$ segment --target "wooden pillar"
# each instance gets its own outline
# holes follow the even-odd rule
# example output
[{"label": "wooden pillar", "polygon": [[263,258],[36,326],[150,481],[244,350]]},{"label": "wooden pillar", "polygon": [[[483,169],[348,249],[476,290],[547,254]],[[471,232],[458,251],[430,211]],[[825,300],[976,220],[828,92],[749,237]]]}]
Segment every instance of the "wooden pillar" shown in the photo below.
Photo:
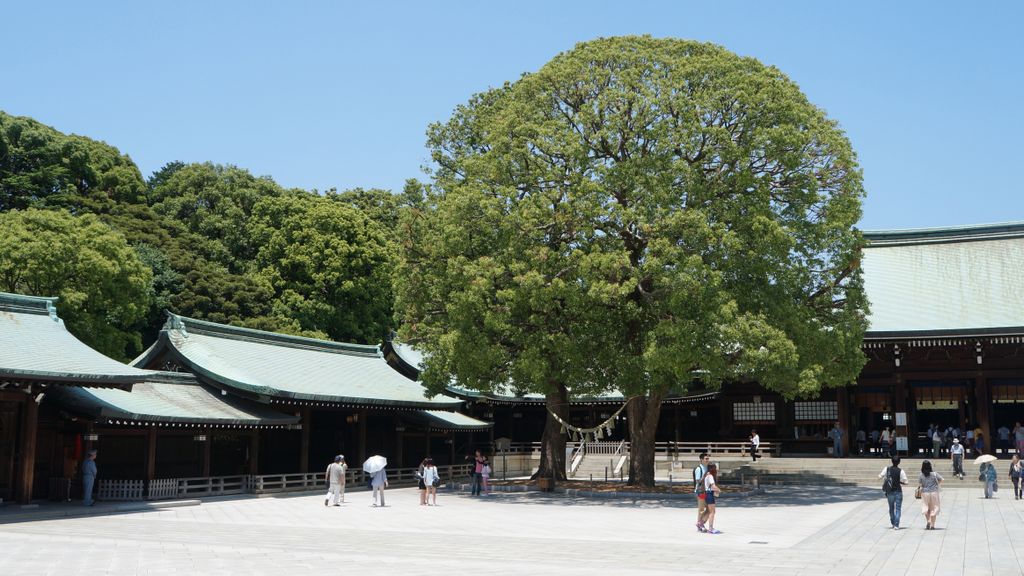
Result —
[{"label": "wooden pillar", "polygon": [[211,477],[211,460],[213,436],[211,429],[207,429],[203,432],[206,436],[206,440],[203,444],[203,456],[202,471],[201,475],[204,477]]},{"label": "wooden pillar", "polygon": [[456,465],[455,456],[456,432],[452,430],[450,441],[450,462],[449,460],[450,465]]},{"label": "wooden pillar", "polygon": [[431,431],[429,427],[425,429],[426,447],[426,455],[431,456]]},{"label": "wooden pillar", "polygon": [[994,454],[994,445],[991,432],[990,419],[990,408],[988,388],[988,383],[979,370],[976,376],[974,385],[975,389],[975,395],[977,422],[977,426],[981,429],[984,437],[986,453]]},{"label": "wooden pillar", "polygon": [[394,463],[393,467],[404,467],[404,427],[400,418],[396,414],[393,418],[394,425],[396,433],[395,439],[396,443],[396,453],[394,459]]},{"label": "wooden pillar", "polygon": [[146,456],[147,460],[146,467],[146,480],[153,480],[155,477],[156,452],[157,442],[157,432],[155,426],[151,426],[147,431],[147,445]]},{"label": "wooden pillar", "polygon": [[359,418],[358,427],[358,462],[360,467],[367,457],[367,449],[366,445],[367,433],[367,411],[363,410],[357,413]]},{"label": "wooden pillar", "polygon": [[840,445],[843,454],[848,456],[850,453],[850,436],[855,432],[851,430],[851,422],[849,406],[849,390],[845,387],[836,388],[837,408],[840,427],[843,433]]},{"label": "wooden pillar", "polygon": [[22,402],[21,442],[19,447],[20,457],[20,465],[17,480],[17,500],[21,503],[27,503],[31,501],[33,493],[35,460],[38,428],[38,405],[35,401],[34,395],[29,395],[26,400]]},{"label": "wooden pillar", "polygon": [[254,429],[251,434],[250,439],[249,454],[248,473],[252,475],[257,475],[259,471],[260,432],[258,429]]},{"label": "wooden pillar", "polygon": [[301,418],[301,440],[300,463],[300,472],[306,473],[309,472],[309,459],[310,445],[311,423],[311,407],[303,407],[299,415]]}]

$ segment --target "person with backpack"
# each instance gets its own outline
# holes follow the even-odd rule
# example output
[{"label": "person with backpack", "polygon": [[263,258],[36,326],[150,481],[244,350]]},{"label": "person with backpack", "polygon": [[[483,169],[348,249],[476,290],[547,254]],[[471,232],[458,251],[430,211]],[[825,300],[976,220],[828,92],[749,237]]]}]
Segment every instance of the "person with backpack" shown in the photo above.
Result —
[{"label": "person with backpack", "polygon": [[707,472],[710,461],[710,456],[706,453],[699,454],[699,464],[693,469],[694,491],[697,502],[697,520],[696,527],[698,531],[703,533],[707,531],[704,524],[704,517],[707,509],[706,502],[706,494],[704,482],[704,477]]},{"label": "person with backpack", "polygon": [[902,491],[902,486],[908,484],[908,479],[904,470],[899,467],[901,459],[898,455],[891,458],[891,465],[883,468],[877,478],[884,479],[882,488],[888,502],[891,527],[895,530],[899,530],[900,521],[903,496]]},{"label": "person with backpack", "polygon": [[1024,465],[1019,454],[1014,454],[1009,467],[1009,475],[1014,488],[1015,499],[1021,499],[1024,494],[1024,490],[1022,490],[1021,476],[1024,471]]}]

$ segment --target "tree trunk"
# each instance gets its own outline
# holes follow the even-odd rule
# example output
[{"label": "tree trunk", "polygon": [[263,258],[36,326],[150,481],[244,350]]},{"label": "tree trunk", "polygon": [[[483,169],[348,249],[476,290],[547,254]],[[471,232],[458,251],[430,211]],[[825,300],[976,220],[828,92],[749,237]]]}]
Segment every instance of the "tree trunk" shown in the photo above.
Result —
[{"label": "tree trunk", "polygon": [[655,477],[655,444],[656,434],[664,393],[663,391],[652,391],[648,395],[633,397],[629,402],[627,409],[630,438],[629,477],[628,484],[634,486],[653,488]]},{"label": "tree trunk", "polygon": [[562,425],[552,416],[551,412],[558,414],[562,419],[568,421],[568,393],[565,385],[557,384],[555,392],[548,393],[545,398],[547,407],[545,428],[542,436],[541,459],[539,469],[531,478],[551,478],[556,481],[566,480],[566,464],[565,459],[566,435],[562,433]]}]

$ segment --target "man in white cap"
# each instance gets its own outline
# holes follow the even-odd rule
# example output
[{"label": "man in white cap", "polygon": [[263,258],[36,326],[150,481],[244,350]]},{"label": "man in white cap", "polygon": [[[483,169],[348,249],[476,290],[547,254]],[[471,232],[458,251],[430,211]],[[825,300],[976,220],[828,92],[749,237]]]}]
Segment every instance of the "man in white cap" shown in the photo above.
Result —
[{"label": "man in white cap", "polygon": [[954,471],[954,475],[958,476],[962,481],[964,477],[963,464],[964,452],[964,448],[960,443],[959,438],[953,438],[951,447],[950,448],[950,457],[952,461]]},{"label": "man in white cap", "polygon": [[326,473],[326,479],[329,485],[329,489],[325,501],[325,507],[333,502],[333,506],[339,506],[344,500],[344,496],[345,478],[347,466],[343,455],[337,455],[332,463],[328,467]]},{"label": "man in white cap", "polygon": [[85,506],[94,506],[93,494],[93,490],[97,473],[97,467],[95,461],[97,454],[97,449],[92,449],[87,452],[86,458],[82,465],[83,493],[83,502]]}]

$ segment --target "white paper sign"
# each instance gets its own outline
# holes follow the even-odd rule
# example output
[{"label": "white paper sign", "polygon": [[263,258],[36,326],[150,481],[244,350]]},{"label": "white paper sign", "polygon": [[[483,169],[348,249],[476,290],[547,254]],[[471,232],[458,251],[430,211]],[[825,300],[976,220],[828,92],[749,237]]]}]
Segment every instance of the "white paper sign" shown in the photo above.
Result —
[{"label": "white paper sign", "polygon": [[895,414],[896,426],[903,427],[907,425],[907,412],[898,412]]},{"label": "white paper sign", "polygon": [[896,437],[896,447],[897,451],[908,451],[908,438],[904,436]]}]

